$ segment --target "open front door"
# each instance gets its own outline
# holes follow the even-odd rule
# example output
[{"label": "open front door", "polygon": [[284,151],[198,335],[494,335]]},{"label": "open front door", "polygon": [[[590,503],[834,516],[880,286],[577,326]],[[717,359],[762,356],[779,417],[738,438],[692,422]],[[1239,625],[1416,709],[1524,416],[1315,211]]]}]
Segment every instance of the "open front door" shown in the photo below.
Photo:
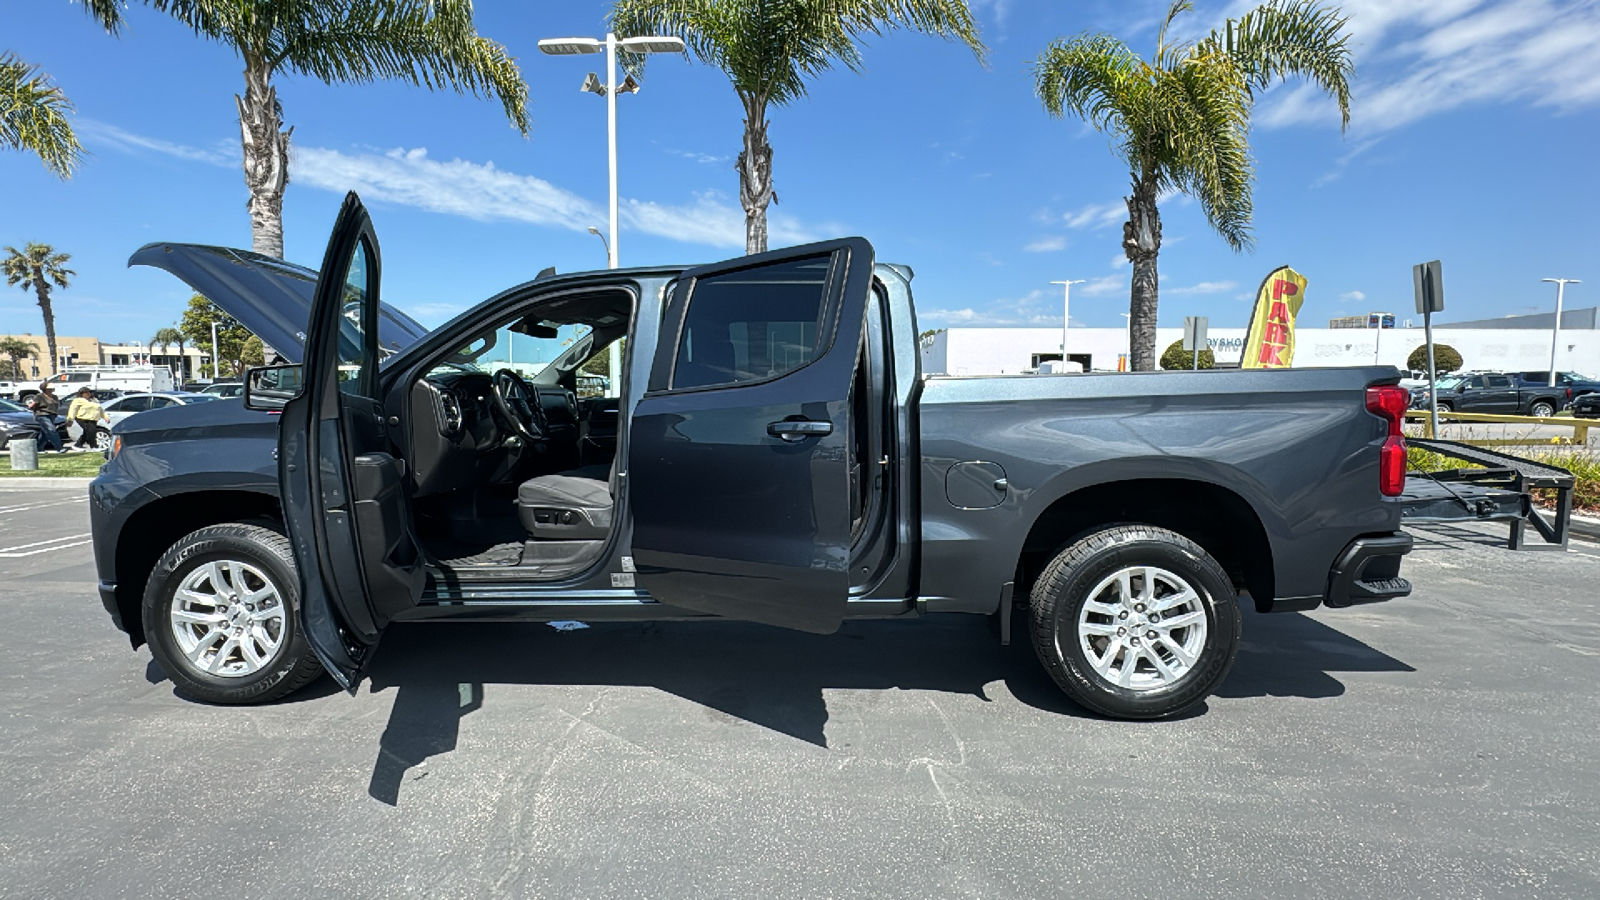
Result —
[{"label": "open front door", "polygon": [[305,343],[301,393],[284,406],[281,417],[279,475],[286,521],[300,576],[301,623],[313,648],[329,672],[343,687],[353,690],[384,627],[396,614],[417,604],[425,578],[418,550],[411,536],[404,460],[394,456],[389,429],[378,394],[378,331],[380,256],[368,215],[353,192],[342,205],[317,281]]},{"label": "open front door", "polygon": [[668,305],[647,392],[636,407],[630,426],[628,488],[634,526],[633,549],[640,584],[661,602],[684,608],[819,633],[833,632],[841,621],[849,596],[851,423],[848,406],[873,270],[873,249],[864,239],[850,238],[753,256],[685,272]]}]

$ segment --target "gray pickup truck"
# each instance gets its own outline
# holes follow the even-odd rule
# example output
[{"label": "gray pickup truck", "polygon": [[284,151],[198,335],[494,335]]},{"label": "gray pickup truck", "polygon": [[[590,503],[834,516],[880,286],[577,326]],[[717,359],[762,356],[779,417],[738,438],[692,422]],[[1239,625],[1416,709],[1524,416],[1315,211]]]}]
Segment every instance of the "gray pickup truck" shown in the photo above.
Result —
[{"label": "gray pickup truck", "polygon": [[1080,705],[1127,719],[1172,716],[1202,701],[1226,678],[1240,641],[1240,602],[1271,613],[1381,601],[1409,593],[1398,569],[1412,542],[1399,529],[1406,457],[1399,422],[1409,399],[1392,368],[952,378],[922,376],[908,268],[877,264],[866,240],[836,240],[703,266],[540,275],[428,332],[381,303],[379,249],[366,212],[352,194],[343,206],[319,273],[251,253],[197,245],[149,244],[130,261],[166,268],[231,312],[293,364],[253,370],[244,399],[142,413],[117,427],[109,460],[90,490],[102,603],[136,648],[144,642],[181,693],[210,703],[254,703],[281,697],[326,672],[354,691],[386,625],[400,621],[585,621],[722,617],[828,634],[845,619],[957,612],[992,615],[1005,641],[1018,615],[1049,675]]}]

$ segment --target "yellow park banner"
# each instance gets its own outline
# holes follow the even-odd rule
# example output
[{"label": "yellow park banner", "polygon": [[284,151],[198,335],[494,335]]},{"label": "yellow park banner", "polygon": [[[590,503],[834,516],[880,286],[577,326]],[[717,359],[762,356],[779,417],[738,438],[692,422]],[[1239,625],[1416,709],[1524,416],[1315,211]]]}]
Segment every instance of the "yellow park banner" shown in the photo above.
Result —
[{"label": "yellow park banner", "polygon": [[1294,333],[1296,319],[1304,301],[1308,280],[1289,266],[1282,266],[1269,274],[1260,286],[1250,320],[1241,360],[1241,368],[1286,368],[1292,365],[1295,344]]}]

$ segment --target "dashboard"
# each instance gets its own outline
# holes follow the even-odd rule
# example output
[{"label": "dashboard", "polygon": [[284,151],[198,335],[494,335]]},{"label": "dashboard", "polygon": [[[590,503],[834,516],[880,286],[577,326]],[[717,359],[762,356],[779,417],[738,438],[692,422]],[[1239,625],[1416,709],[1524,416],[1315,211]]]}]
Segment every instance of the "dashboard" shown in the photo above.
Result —
[{"label": "dashboard", "polygon": [[572,392],[562,387],[532,387],[547,427],[542,441],[527,441],[518,434],[497,403],[493,379],[488,373],[464,372],[436,372],[415,384],[410,397],[411,445],[414,460],[413,475],[417,495],[434,494],[475,485],[525,480],[535,474],[575,468],[579,454],[580,406]]}]

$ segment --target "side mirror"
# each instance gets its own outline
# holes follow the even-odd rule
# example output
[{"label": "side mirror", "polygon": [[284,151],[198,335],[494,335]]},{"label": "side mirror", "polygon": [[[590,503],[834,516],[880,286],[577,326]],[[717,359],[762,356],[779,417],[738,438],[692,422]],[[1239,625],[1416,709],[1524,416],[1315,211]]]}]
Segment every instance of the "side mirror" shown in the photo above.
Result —
[{"label": "side mirror", "polygon": [[244,378],[243,403],[247,409],[263,411],[280,411],[287,401],[300,395],[303,384],[302,369],[300,365],[291,364],[265,367],[250,368]]},{"label": "side mirror", "polygon": [[1455,389],[1455,393],[1464,393],[1468,386],[1464,383],[1458,385]]}]

